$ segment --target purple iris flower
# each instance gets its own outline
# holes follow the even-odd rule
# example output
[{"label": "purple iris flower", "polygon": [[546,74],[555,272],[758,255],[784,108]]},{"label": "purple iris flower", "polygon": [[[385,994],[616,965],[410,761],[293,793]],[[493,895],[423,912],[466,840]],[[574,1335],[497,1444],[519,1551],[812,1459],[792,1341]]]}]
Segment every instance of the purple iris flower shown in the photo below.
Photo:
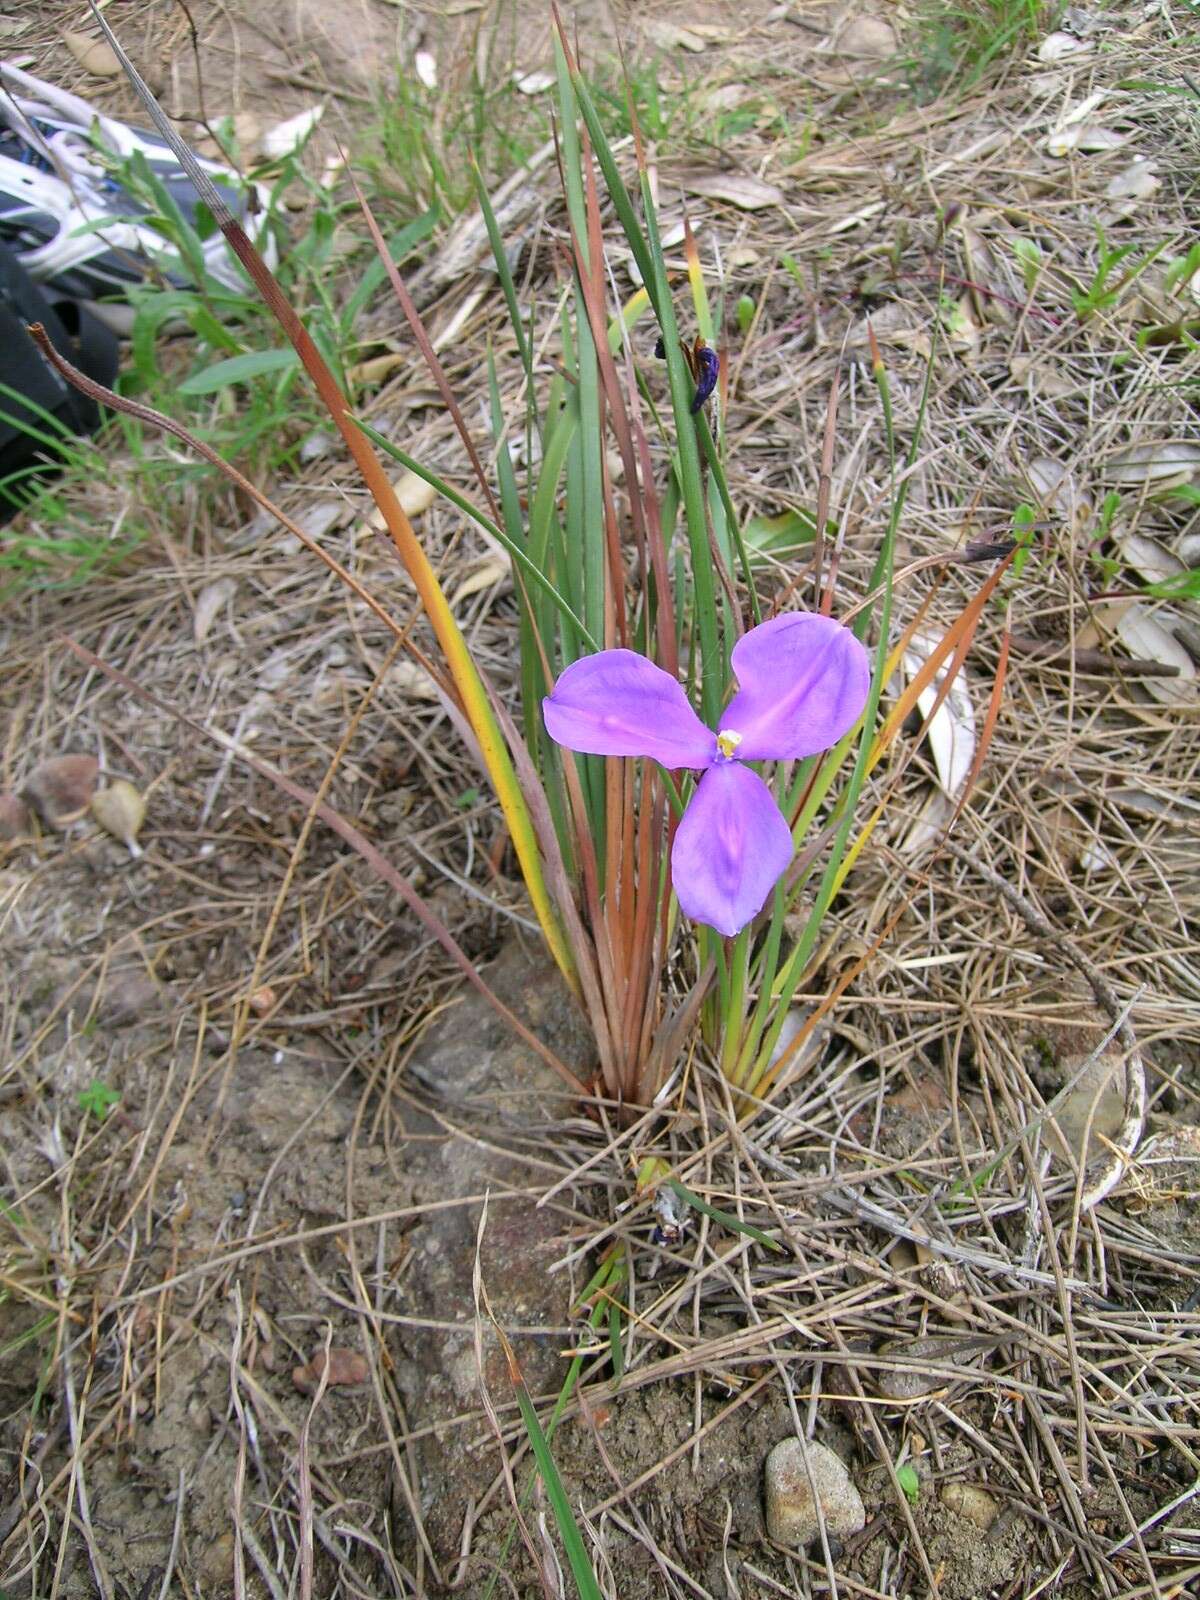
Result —
[{"label": "purple iris flower", "polygon": [[552,694],[542,702],[546,727],[554,741],[579,753],[650,758],[670,769],[702,769],[703,774],[676,831],[671,860],[673,882],[681,909],[689,917],[732,937],[755,917],[793,857],[791,830],[764,781],[743,763],[747,761],[798,759],[829,748],[854,726],[866,703],[871,675],[867,652],[850,631],[826,616],[789,613],[746,632],[732,650],[732,664],[739,686],[714,733],[699,720],[678,681],[641,655],[622,648],[578,659],[562,673]]},{"label": "purple iris flower", "polygon": [[696,392],[690,407],[691,414],[697,414],[715,389],[719,375],[719,358],[717,352],[698,341],[694,355],[697,385]]}]

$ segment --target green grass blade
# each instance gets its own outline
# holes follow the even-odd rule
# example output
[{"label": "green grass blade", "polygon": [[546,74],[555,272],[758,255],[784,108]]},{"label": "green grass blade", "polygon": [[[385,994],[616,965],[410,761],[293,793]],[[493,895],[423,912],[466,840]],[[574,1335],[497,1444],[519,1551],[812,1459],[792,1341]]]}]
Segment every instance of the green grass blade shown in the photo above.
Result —
[{"label": "green grass blade", "polygon": [[775,1239],[732,1214],[712,1206],[690,1190],[677,1179],[670,1179],[669,1187],[696,1210],[716,1221],[729,1230],[747,1236],[772,1251],[783,1252],[783,1246]]},{"label": "green grass blade", "polygon": [[515,1380],[516,1396],[521,1415],[567,1557],[581,1600],[604,1600],[568,1497],[523,1379],[518,1374]]},{"label": "green grass blade", "polygon": [[356,426],[384,452],[427,482],[498,542],[527,576],[553,603],[593,650],[600,649],[568,602],[546,575],[511,537],[450,484],[361,419],[352,418]]}]

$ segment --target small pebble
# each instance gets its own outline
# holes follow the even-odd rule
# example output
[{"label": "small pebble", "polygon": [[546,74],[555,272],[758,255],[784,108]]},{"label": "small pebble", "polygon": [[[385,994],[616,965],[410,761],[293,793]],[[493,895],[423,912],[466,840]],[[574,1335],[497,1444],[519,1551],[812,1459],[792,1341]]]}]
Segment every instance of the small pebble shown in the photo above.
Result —
[{"label": "small pebble", "polygon": [[94,756],[82,753],[72,753],[50,759],[36,768],[24,788],[23,797],[32,803],[50,827],[61,831],[87,811],[96,787],[100,764]]},{"label": "small pebble", "polygon": [[977,1485],[959,1482],[949,1482],[942,1487],[939,1498],[947,1508],[979,1527],[982,1531],[987,1531],[996,1519],[1000,1509],[995,1499],[985,1490]]},{"label": "small pebble", "polygon": [[779,1442],[767,1456],[765,1475],[767,1529],[772,1540],[793,1549],[802,1549],[819,1536],[822,1519],[828,1536],[843,1539],[863,1529],[866,1521],[865,1507],[844,1463],[836,1453],[823,1444],[791,1438]]}]

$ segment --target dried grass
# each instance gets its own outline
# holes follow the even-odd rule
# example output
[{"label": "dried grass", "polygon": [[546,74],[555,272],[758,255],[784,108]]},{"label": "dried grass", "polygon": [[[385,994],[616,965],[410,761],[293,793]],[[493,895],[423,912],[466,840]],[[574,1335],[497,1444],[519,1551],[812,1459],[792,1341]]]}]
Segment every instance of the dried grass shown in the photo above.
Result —
[{"label": "dried grass", "polygon": [[[991,752],[951,851],[905,843],[930,800],[930,768],[914,761],[840,899],[805,1004],[814,1004],[899,911],[894,930],[834,1009],[820,1059],[747,1126],[698,1056],[689,1060],[666,1113],[605,1139],[580,1118],[506,1137],[466,1123],[466,1136],[525,1161],[525,1193],[559,1208],[565,1272],[577,1280],[605,1243],[626,1240],[638,1275],[622,1394],[665,1383],[691,1388],[692,1432],[634,1475],[608,1458],[603,1481],[579,1486],[583,1523],[599,1546],[648,1549],[664,1593],[709,1594],[647,1496],[674,1460],[694,1462],[768,1394],[785,1397],[801,1433],[836,1413],[892,1485],[882,1512],[847,1550],[802,1557],[723,1544],[732,1593],[878,1595],[933,1591],[948,1580],[924,1502],[951,1479],[982,1480],[1028,1544],[1006,1593],[1183,1594],[1200,1573],[1196,1154],[1136,1162],[1090,1213],[1045,1136],[1045,1039],[1086,1041],[1111,1022],[988,874],[998,874],[1102,975],[1146,1060],[1151,1129],[1196,1125],[1200,1036],[1195,805],[1200,723],[1152,701],[1135,675],[1078,666],[1096,589],[1084,521],[1049,510],[1039,552],[1011,593],[1013,633],[1062,647],[1053,659],[1015,651]],[[113,1595],[114,1528],[97,1520],[96,1475],[115,1450],[137,1469],[144,1427],[201,1358],[227,1364],[226,1402],[213,1433],[178,1467],[168,1555],[143,1594],[195,1593],[203,1561],[184,1501],[217,1458],[233,1468],[236,1593],[294,1594],[319,1593],[419,1595],[452,1577],[425,1535],[415,1450],[433,1426],[407,1420],[391,1370],[397,1331],[442,1325],[404,1312],[402,1235],[432,1207],[403,1199],[407,1052],[453,985],[440,954],[331,840],[261,781],[84,668],[58,641],[64,630],[196,719],[315,788],[389,650],[387,631],[289,541],[218,498],[192,528],[160,527],[136,564],[77,596],[35,597],[6,620],[4,783],[19,783],[34,756],[87,747],[151,794],[146,858],[134,868],[86,830],[11,853],[0,882],[4,1234],[0,1328],[30,1337],[19,1372],[46,1385],[39,1411],[9,1391],[0,1532],[9,1587],[38,1550],[47,1600],[86,1580]],[[1123,77],[1174,79],[1168,23],[1072,71],[1015,70],[1002,94],[885,119],[887,91],[831,90],[819,147],[784,176],[754,133],[732,150],[739,166],[788,184],[788,206],[762,214],[690,207],[706,262],[724,261],[729,295],[768,284],[753,338],[734,358],[729,424],[734,498],[749,511],[813,504],[828,391],[841,381],[834,491],[841,596],[864,582],[890,492],[864,338],[868,306],[884,345],[902,442],[912,433],[940,291],[969,296],[977,337],[939,350],[903,534],[910,562],[1007,530],[1031,458],[1049,456],[1070,469],[1076,502],[1097,505],[1115,452],[1191,426],[1182,383],[1195,361],[1136,347],[1138,293],[1081,328],[1049,278],[1027,305],[1010,237],[1037,235],[1061,272],[1085,280],[1106,180],[1133,152],[1154,158],[1163,188],[1132,226],[1150,244],[1196,228],[1187,102],[1113,90],[1105,108],[1131,136],[1117,157],[1050,158],[1037,144],[1063,106]],[[439,708],[387,673],[327,796],[430,892],[466,949],[485,960],[523,909],[516,887],[496,870],[497,828],[468,755]],[[239,1205],[212,1191],[221,1106],[287,1059],[325,1085],[281,1149],[263,1128],[261,1164]],[[301,1426],[262,1365],[270,1342],[304,1351],[332,1325],[370,1357],[371,1395],[356,1438],[338,1431],[319,1392]],[[785,1243],[780,1257],[702,1217],[674,1252],[650,1249],[648,1201],[627,1209],[631,1152],[664,1156],[692,1190]],[[321,462],[282,495],[300,513],[337,504],[323,540],[402,617],[410,596],[337,469]],[[284,1228],[269,1198],[334,1103],[353,1106],[342,1209],[329,1221]],[[471,279],[422,296],[430,329],[458,325],[442,359],[469,396],[489,337],[504,351],[503,307]],[[463,473],[456,438],[415,371],[401,371],[371,407],[413,453],[453,478]],[[514,614],[502,590],[464,599],[459,615],[493,680],[512,687]],[[548,184],[526,234],[522,270],[550,322],[565,230]],[[453,512],[435,504],[419,525],[453,590],[488,555]],[[898,596],[903,621],[937,582],[930,615],[948,624],[978,581],[970,567],[914,574]],[[302,1262],[312,1297],[294,1332],[256,1307],[274,1261]],[[983,709],[1005,619],[997,606],[978,632],[966,679]],[[121,1089],[121,1109],[101,1128],[78,1115],[73,1096],[95,1074]],[[605,1455],[595,1416],[614,1394],[597,1344],[576,1409]],[[195,596],[227,576],[235,596],[201,648],[191,638]],[[382,1160],[402,1201],[357,1213],[356,1172]],[[892,1474],[903,1443],[923,1462],[922,1504],[910,1509]],[[389,1461],[396,1506],[357,1499],[364,1464]],[[1140,527],[1170,543],[1185,524],[1170,508],[1139,506]],[[468,1407],[451,1425],[472,1450],[493,1447],[482,1411]],[[277,997],[270,1016],[234,1024],[238,1002],[262,984]],[[814,269],[807,296],[772,265],[785,250]],[[514,1407],[495,1395],[498,1426],[515,1456],[524,1439]],[[801,71],[817,72],[811,36],[779,25]],[[111,975],[127,985],[133,1016],[112,1024]],[[336,1239],[346,1268],[336,1281],[311,1256]],[[468,1524],[457,1572],[478,1583]],[[436,1107],[437,1139],[464,1132]],[[504,1493],[499,1472],[474,1526]]]}]

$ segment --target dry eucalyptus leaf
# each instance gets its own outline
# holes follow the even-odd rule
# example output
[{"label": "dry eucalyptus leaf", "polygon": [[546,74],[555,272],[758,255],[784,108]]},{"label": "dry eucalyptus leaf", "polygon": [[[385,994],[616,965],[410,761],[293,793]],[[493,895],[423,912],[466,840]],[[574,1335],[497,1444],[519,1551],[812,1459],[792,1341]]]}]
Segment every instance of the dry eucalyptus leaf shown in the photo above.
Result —
[{"label": "dry eucalyptus leaf", "polygon": [[1106,88],[1098,88],[1077,104],[1066,109],[1056,121],[1055,128],[1064,128],[1085,122],[1110,96],[1110,91]]},{"label": "dry eucalyptus leaf", "polygon": [[709,198],[726,202],[745,210],[755,210],[782,205],[785,197],[782,190],[775,186],[751,175],[733,172],[690,172],[680,175],[681,186],[690,192]]},{"label": "dry eucalyptus leaf", "polygon": [[314,501],[296,513],[294,519],[297,527],[312,540],[319,540],[347,512],[344,503],[337,500],[329,499]]},{"label": "dry eucalyptus leaf", "polygon": [[762,259],[762,253],[751,245],[736,245],[729,251],[726,259],[729,265],[736,268],[749,268],[759,265]]},{"label": "dry eucalyptus leaf", "polygon": [[423,514],[437,497],[437,491],[432,484],[411,470],[406,470],[397,480],[394,486],[401,506],[407,516],[413,518]]},{"label": "dry eucalyptus leaf", "polygon": [[1110,458],[1105,475],[1113,482],[1129,485],[1153,484],[1162,489],[1186,482],[1200,467],[1200,445],[1170,440],[1152,444],[1135,445]]},{"label": "dry eucalyptus leaf", "polygon": [[376,385],[380,383],[393,372],[406,364],[406,357],[398,352],[388,352],[351,365],[346,368],[346,376],[352,383],[366,385]]},{"label": "dry eucalyptus leaf", "polygon": [[1064,374],[1052,360],[1025,355],[1014,355],[1010,362],[1010,372],[1015,381],[1026,386],[1034,393],[1049,398],[1064,398],[1078,389],[1078,384]]},{"label": "dry eucalyptus leaf", "polygon": [[217,615],[232,597],[236,590],[236,581],[231,577],[225,576],[206,585],[200,591],[196,600],[193,622],[193,638],[197,646],[203,645],[208,636]]},{"label": "dry eucalyptus leaf", "polygon": [[120,74],[121,67],[118,59],[108,42],[74,30],[64,30],[61,36],[70,53],[85,71],[95,77],[112,77]]},{"label": "dry eucalyptus leaf", "polygon": [[[1046,1127],[1047,1141],[1061,1160],[1069,1151],[1072,1161],[1084,1166],[1103,1151],[1120,1129],[1125,1117],[1124,1068],[1120,1054],[1106,1051],[1085,1068],[1079,1080],[1058,1105]],[[1068,1079],[1082,1066],[1084,1058],[1072,1055],[1060,1060],[1059,1067]]]},{"label": "dry eucalyptus leaf", "polygon": [[355,1387],[367,1382],[370,1376],[370,1369],[366,1358],[359,1352],[343,1347],[334,1346],[328,1352],[327,1362],[325,1349],[318,1350],[306,1365],[293,1368],[292,1379],[295,1387],[303,1393],[315,1392],[324,1373],[328,1387]]},{"label": "dry eucalyptus leaf", "polygon": [[1029,486],[1036,502],[1047,510],[1068,511],[1074,504],[1076,499],[1074,485],[1069,469],[1062,463],[1047,457],[1035,457],[1027,462],[1025,470]]},{"label": "dry eucalyptus leaf", "polygon": [[702,91],[699,102],[706,113],[713,114],[738,107],[746,97],[748,92],[745,84],[730,82],[716,85]]},{"label": "dry eucalyptus leaf", "polygon": [[[432,485],[413,471],[407,469],[394,480],[393,486],[405,515],[413,520],[427,510],[437,496],[437,492]],[[369,525],[377,531],[386,527],[386,519],[377,508],[369,517]]]},{"label": "dry eucalyptus leaf", "polygon": [[146,809],[145,800],[137,789],[126,780],[117,780],[108,787],[97,792],[92,798],[91,809],[96,821],[108,832],[124,844],[135,859],[143,853],[137,842],[137,835],[143,823]]},{"label": "dry eucalyptus leaf", "polygon": [[386,683],[408,698],[421,701],[438,701],[439,690],[427,671],[415,661],[401,660],[395,663],[387,674]]},{"label": "dry eucalyptus leaf", "polygon": [[437,65],[435,56],[429,50],[418,50],[415,54],[413,60],[414,69],[417,77],[425,88],[432,90],[437,88]]},{"label": "dry eucalyptus leaf", "polygon": [[1041,62],[1049,64],[1090,52],[1091,45],[1066,32],[1053,32],[1043,40],[1037,51],[1037,57]]},{"label": "dry eucalyptus leaf", "polygon": [[1062,128],[1049,135],[1044,142],[1046,150],[1053,156],[1063,157],[1072,153],[1095,153],[1118,148],[1126,142],[1125,136],[1106,126],[1094,123],[1081,123]]},{"label": "dry eucalyptus leaf", "polygon": [[668,21],[649,20],[641,24],[643,33],[654,43],[666,50],[683,49],[693,53],[699,53],[705,50],[709,41],[704,36],[703,30],[697,27],[677,25]]},{"label": "dry eucalyptus leaf", "polygon": [[1177,576],[1186,570],[1184,563],[1153,540],[1130,530],[1118,529],[1112,534],[1113,542],[1127,564],[1148,583],[1159,583]]},{"label": "dry eucalyptus leaf", "polygon": [[1186,650],[1148,607],[1135,603],[1120,609],[1115,625],[1117,636],[1135,659],[1152,660],[1164,665],[1178,667],[1178,675],[1168,678],[1147,677],[1141,681],[1146,690],[1160,703],[1168,705],[1193,705],[1197,699],[1196,668]]},{"label": "dry eucalyptus leaf", "polygon": [[1138,201],[1150,198],[1161,186],[1159,178],[1155,175],[1152,163],[1147,160],[1138,160],[1123,172],[1113,176],[1106,188],[1106,198],[1112,201]]},{"label": "dry eucalyptus leaf", "polygon": [[[941,705],[933,715],[926,734],[943,791],[952,800],[956,799],[969,774],[976,750],[975,716],[970,694],[961,669]],[[915,679],[941,641],[919,633],[914,635],[902,658],[902,671],[910,681]],[[924,718],[929,716],[946,674],[939,670],[934,680],[918,697],[918,707]]]},{"label": "dry eucalyptus leaf", "polygon": [[521,74],[515,74],[513,81],[519,92],[527,96],[533,96],[549,90],[556,82],[555,74],[547,69],[540,69]]},{"label": "dry eucalyptus leaf", "polygon": [[325,107],[321,104],[303,111],[265,131],[260,142],[260,150],[265,159],[273,161],[283,159],[299,147],[310,135],[322,118]]},{"label": "dry eucalyptus leaf", "polygon": [[451,609],[456,609],[461,602],[475,594],[493,587],[510,576],[510,568],[507,558],[491,557],[484,560],[461,584],[450,601]]},{"label": "dry eucalyptus leaf", "polygon": [[1086,874],[1098,871],[1115,871],[1119,864],[1115,854],[1097,837],[1092,843],[1086,845],[1078,852],[1077,859],[1080,869]]},{"label": "dry eucalyptus leaf", "polygon": [[917,856],[943,837],[954,815],[954,802],[939,788],[929,786],[915,816],[897,846],[901,854]]},{"label": "dry eucalyptus leaf", "polygon": [[58,831],[85,814],[95,790],[99,769],[98,759],[90,754],[72,753],[46,760],[36,768],[22,791],[22,797],[32,803],[47,824]]}]

